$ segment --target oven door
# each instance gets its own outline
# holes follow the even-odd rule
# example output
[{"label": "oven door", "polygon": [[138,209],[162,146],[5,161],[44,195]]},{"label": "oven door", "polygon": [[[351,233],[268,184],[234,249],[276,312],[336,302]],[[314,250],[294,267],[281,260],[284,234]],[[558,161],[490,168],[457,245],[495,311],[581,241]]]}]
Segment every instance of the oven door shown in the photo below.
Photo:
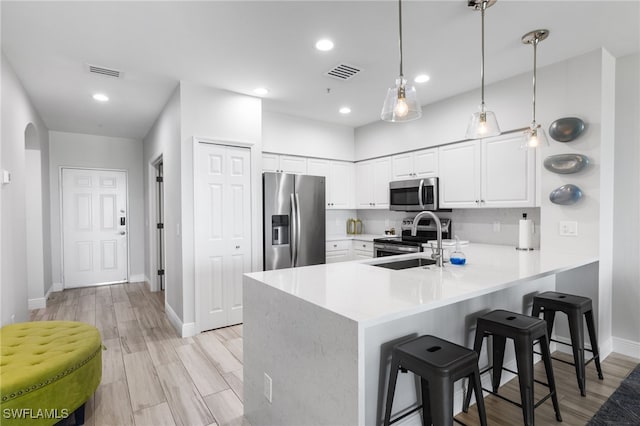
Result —
[{"label": "oven door", "polygon": [[390,182],[389,187],[390,210],[403,211],[411,211],[434,210],[438,210],[438,178],[425,178],[421,179],[415,179],[403,181],[396,181]]},{"label": "oven door", "polygon": [[418,246],[409,246],[394,244],[374,243],[374,257],[381,257],[392,256],[402,254],[417,253],[421,251],[421,248]]}]

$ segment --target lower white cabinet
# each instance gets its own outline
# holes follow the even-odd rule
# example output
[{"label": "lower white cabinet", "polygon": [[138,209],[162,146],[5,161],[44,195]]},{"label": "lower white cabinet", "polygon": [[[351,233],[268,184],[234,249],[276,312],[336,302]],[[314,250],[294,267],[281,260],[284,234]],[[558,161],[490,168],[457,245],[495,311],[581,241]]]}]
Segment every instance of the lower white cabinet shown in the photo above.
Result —
[{"label": "lower white cabinet", "polygon": [[374,253],[373,248],[373,241],[362,241],[353,239],[352,243],[353,253],[353,259],[366,259],[373,258]]},{"label": "lower white cabinet", "polygon": [[337,240],[333,241],[326,241],[326,263],[334,263],[346,261],[351,260],[351,250],[352,240]]}]

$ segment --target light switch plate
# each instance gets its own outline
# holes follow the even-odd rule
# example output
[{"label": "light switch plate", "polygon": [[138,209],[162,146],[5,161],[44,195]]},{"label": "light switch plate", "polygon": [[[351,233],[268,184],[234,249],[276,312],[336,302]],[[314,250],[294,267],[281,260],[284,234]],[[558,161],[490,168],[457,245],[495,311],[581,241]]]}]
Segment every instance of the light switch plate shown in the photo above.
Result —
[{"label": "light switch plate", "polygon": [[562,236],[577,236],[578,234],[578,228],[577,230],[578,223],[575,221],[560,221],[559,224],[559,235]]}]

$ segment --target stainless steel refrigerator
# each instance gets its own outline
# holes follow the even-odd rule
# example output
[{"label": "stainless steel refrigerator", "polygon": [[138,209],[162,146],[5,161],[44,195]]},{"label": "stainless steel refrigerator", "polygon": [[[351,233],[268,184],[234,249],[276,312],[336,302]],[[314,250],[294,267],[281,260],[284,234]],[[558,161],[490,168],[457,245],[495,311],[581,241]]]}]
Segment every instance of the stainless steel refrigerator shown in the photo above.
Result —
[{"label": "stainless steel refrigerator", "polygon": [[265,172],[263,176],[264,261],[264,270],[270,270],[326,263],[325,248],[325,177]]}]

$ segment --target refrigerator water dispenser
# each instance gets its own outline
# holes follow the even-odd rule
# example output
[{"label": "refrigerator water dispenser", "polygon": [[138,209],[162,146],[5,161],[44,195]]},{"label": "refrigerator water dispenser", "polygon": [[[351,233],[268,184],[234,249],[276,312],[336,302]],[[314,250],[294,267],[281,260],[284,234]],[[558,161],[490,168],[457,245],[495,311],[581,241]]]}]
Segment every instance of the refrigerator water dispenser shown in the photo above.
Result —
[{"label": "refrigerator water dispenser", "polygon": [[282,245],[289,244],[289,215],[272,215],[272,245]]}]

